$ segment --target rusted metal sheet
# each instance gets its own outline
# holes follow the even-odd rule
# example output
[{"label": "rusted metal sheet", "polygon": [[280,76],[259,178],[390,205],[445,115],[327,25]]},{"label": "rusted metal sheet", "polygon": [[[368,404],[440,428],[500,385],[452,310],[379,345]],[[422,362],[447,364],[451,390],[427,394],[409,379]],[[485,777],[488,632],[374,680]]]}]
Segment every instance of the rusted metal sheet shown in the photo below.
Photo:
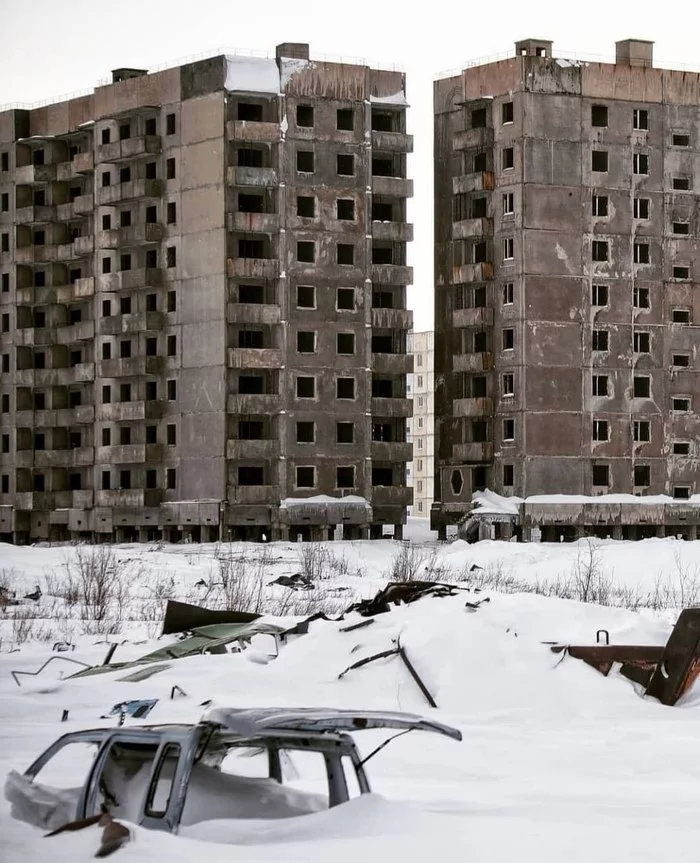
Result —
[{"label": "rusted metal sheet", "polygon": [[614,663],[620,663],[620,674],[645,687],[645,694],[657,698],[662,704],[673,706],[692,686],[700,673],[700,608],[689,608],[682,611],[665,646],[641,645],[618,645],[602,644],[590,645],[550,645],[550,650],[555,653],[565,653],[587,663],[607,677]]}]

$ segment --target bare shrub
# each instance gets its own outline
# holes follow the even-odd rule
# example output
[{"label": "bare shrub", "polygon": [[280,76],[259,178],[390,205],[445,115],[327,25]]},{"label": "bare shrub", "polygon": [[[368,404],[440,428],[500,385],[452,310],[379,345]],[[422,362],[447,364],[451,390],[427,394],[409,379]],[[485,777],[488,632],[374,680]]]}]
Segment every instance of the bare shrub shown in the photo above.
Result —
[{"label": "bare shrub", "polygon": [[215,559],[218,571],[219,583],[211,583],[207,593],[207,597],[211,594],[217,605],[229,610],[239,610],[254,613],[263,613],[265,604],[265,589],[268,572],[272,564],[272,554],[269,546],[262,546],[262,550],[251,559],[247,553],[235,554],[230,550],[217,550]]},{"label": "bare shrub", "polygon": [[85,634],[112,634],[121,631],[122,621],[127,614],[129,605],[129,586],[138,578],[139,570],[136,562],[120,560],[112,547],[107,545],[90,547],[77,545],[72,556],[66,558],[62,564],[65,580],[63,595],[73,599],[77,590],[80,617]]},{"label": "bare shrub", "polygon": [[428,581],[438,581],[437,562],[437,549],[424,549],[411,545],[407,542],[403,542],[393,558],[388,569],[383,574],[388,581],[395,582],[405,582],[417,580]]},{"label": "bare shrub", "polygon": [[594,538],[589,537],[577,544],[577,558],[572,571],[572,577],[574,598],[581,602],[605,605],[609,605],[613,586],[611,577],[603,573],[600,549],[598,542]]},{"label": "bare shrub", "polygon": [[320,613],[330,617],[339,616],[351,604],[358,598],[353,595],[338,596],[322,590],[307,591],[300,593],[289,589],[286,596],[271,599],[267,606],[267,613],[278,616],[295,616],[308,617]]},{"label": "bare shrub", "polygon": [[299,557],[300,571],[301,575],[312,583],[322,580],[330,578],[333,570],[331,560],[332,557],[327,548],[319,543],[311,542],[299,543]]},{"label": "bare shrub", "polygon": [[10,616],[11,622],[11,630],[12,642],[18,646],[34,638],[36,621],[35,610],[27,606],[17,606],[12,609]]}]

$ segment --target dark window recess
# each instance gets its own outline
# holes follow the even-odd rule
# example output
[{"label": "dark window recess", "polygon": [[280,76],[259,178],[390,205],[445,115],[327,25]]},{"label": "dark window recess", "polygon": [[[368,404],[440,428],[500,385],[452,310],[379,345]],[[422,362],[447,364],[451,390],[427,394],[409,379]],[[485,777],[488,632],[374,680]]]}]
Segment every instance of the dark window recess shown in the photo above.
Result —
[{"label": "dark window recess", "polygon": [[312,422],[296,422],[296,439],[297,443],[315,443],[315,424]]},{"label": "dark window recess", "polygon": [[312,106],[304,105],[298,105],[296,109],[296,123],[297,127],[310,128],[314,126],[314,110]]},{"label": "dark window recess", "polygon": [[633,394],[635,398],[650,398],[650,378],[646,376],[635,376],[633,379]]},{"label": "dark window recess", "polygon": [[9,154],[6,150],[0,154],[0,171],[5,172],[9,172]]},{"label": "dark window recess", "polygon": [[167,391],[167,400],[173,401],[177,399],[177,381],[172,379],[167,381],[166,387]]},{"label": "dark window recess", "polygon": [[595,127],[608,127],[608,107],[603,105],[593,105],[591,109],[591,125]]},{"label": "dark window recess", "polygon": [[691,322],[691,312],[687,309],[673,309],[671,317],[673,323],[690,324]]},{"label": "dark window recess", "polygon": [[505,170],[510,169],[514,167],[514,148],[509,147],[503,149],[502,154],[502,168]]},{"label": "dark window recess", "polygon": [[166,220],[167,224],[175,224],[177,220],[177,207],[176,202],[168,202],[166,212]]},{"label": "dark window recess", "polygon": [[119,430],[119,441],[120,445],[130,445],[132,438],[131,432],[131,428],[127,426],[122,426]]},{"label": "dark window recess", "polygon": [[593,330],[592,337],[592,349],[595,351],[607,351],[609,348],[609,334],[607,330]]},{"label": "dark window recess", "polygon": [[648,487],[650,484],[650,465],[634,465],[634,487]]},{"label": "dark window recess", "polygon": [[354,265],[354,254],[355,246],[350,244],[337,243],[337,263],[340,265]]},{"label": "dark window recess", "polygon": [[177,335],[167,335],[167,354],[169,357],[173,357],[177,355]]},{"label": "dark window recess", "polygon": [[176,266],[177,256],[177,252],[176,247],[168,247],[166,251],[166,262],[168,268],[173,268]]},{"label": "dark window recess", "polygon": [[297,285],[297,300],[296,305],[300,308],[315,308],[316,304],[316,297],[315,286]]},{"label": "dark window recess", "polygon": [[243,102],[239,102],[237,106],[237,119],[240,121],[261,122],[263,119],[263,107],[261,103]]},{"label": "dark window recess", "polygon": [[352,333],[337,333],[337,354],[350,355],[355,353],[355,335]]},{"label": "dark window recess", "polygon": [[311,218],[315,217],[315,198],[312,196],[297,196],[297,216]]},{"label": "dark window recess", "polygon": [[690,268],[687,266],[673,266],[673,278],[685,280],[689,279],[690,273]]},{"label": "dark window recess", "polygon": [[158,249],[148,249],[146,252],[145,262],[146,268],[150,269],[154,269],[158,267]]},{"label": "dark window recess", "polygon": [[120,314],[125,315],[130,314],[132,310],[132,306],[131,297],[127,297],[120,298]]},{"label": "dark window recess", "polygon": [[314,173],[314,151],[298,151],[297,154],[296,163],[297,171],[301,173]]},{"label": "dark window recess", "polygon": [[177,483],[176,476],[177,478],[177,473],[175,468],[167,468],[166,471],[166,488],[170,490],[176,489]]},{"label": "dark window recess", "polygon": [[471,218],[485,218],[487,215],[487,197],[478,197],[471,200]]},{"label": "dark window recess", "polygon": [[672,366],[680,368],[686,368],[690,367],[690,356],[687,354],[672,354]]},{"label": "dark window recess", "polygon": [[353,131],[354,127],[354,113],[352,109],[338,109],[336,113],[336,128],[340,131]]},{"label": "dark window recess", "polygon": [[690,455],[690,444],[687,442],[674,442],[673,447],[673,455]]},{"label": "dark window recess", "polygon": [[336,422],[336,442],[340,444],[350,444],[354,443],[354,423],[350,422]]},{"label": "dark window recess", "polygon": [[238,258],[264,258],[264,244],[263,240],[238,239]]},{"label": "dark window recess", "polygon": [[336,384],[336,397],[340,399],[355,399],[355,382],[354,378],[346,378],[338,378]]},{"label": "dark window recess", "polygon": [[120,169],[119,172],[119,182],[123,184],[123,183],[127,183],[131,181],[131,168],[127,166]]},{"label": "dark window recess", "polygon": [[5,212],[9,212],[9,193],[3,193],[0,197],[0,211]]},{"label": "dark window recess", "polygon": [[239,421],[238,426],[238,436],[240,440],[262,440],[265,438],[264,433],[264,424],[260,421]]},{"label": "dark window recess", "polygon": [[157,400],[158,396],[158,387],[156,381],[146,381],[146,401],[153,401]]},{"label": "dark window recess", "polygon": [[262,394],[265,392],[264,383],[264,379],[258,375],[241,375],[238,380],[238,392],[241,394]]},{"label": "dark window recess", "polygon": [[297,398],[315,398],[315,377],[299,376],[296,379],[296,394]]},{"label": "dark window recess", "polygon": [[237,165],[241,167],[248,167],[259,168],[263,167],[263,152],[261,149],[249,147],[242,147],[237,150]]},{"label": "dark window recess", "polygon": [[0,492],[4,494],[9,494],[9,474],[3,474],[1,478]]},{"label": "dark window recess", "polygon": [[121,402],[130,402],[132,394],[132,388],[130,383],[126,383],[120,385],[119,393]]},{"label": "dark window recess", "polygon": [[355,470],[353,466],[340,466],[336,468],[336,488],[354,488],[355,484]]},{"label": "dark window recess", "polygon": [[131,488],[131,471],[127,469],[119,471],[119,488],[127,490]]},{"label": "dark window recess", "polygon": [[487,170],[487,156],[486,152],[482,151],[474,154],[472,164],[473,172],[482,172]]},{"label": "dark window recess", "polygon": [[486,126],[487,118],[487,113],[485,108],[479,108],[471,111],[471,128],[483,128]]},{"label": "dark window recess", "polygon": [[299,331],[297,334],[297,351],[300,353],[315,353],[316,347],[316,333],[312,331]]},{"label": "dark window recess", "polygon": [[121,228],[129,227],[132,223],[131,212],[130,210],[123,210],[119,212],[119,223]]},{"label": "dark window recess", "polygon": [[513,102],[507,102],[502,105],[502,124],[512,123],[514,119],[514,106]]},{"label": "dark window recess", "polygon": [[609,484],[609,466],[597,464],[598,465],[593,465],[592,472],[592,482],[594,486],[607,487]]},{"label": "dark window recess", "polygon": [[168,158],[166,162],[166,179],[170,180],[176,178],[176,162],[175,158]]},{"label": "dark window recess", "polygon": [[145,169],[145,175],[146,179],[157,179],[157,163],[154,161],[146,163]]},{"label": "dark window recess", "polygon": [[146,489],[155,489],[157,486],[157,471],[154,469],[147,469],[146,472]]},{"label": "dark window recess", "polygon": [[177,295],[175,290],[170,290],[172,291],[168,291],[166,299],[166,308],[167,312],[175,312],[177,307]]},{"label": "dark window recess", "polygon": [[10,288],[10,277],[9,273],[3,273],[1,282],[2,288],[1,286],[2,293],[8,293]]},{"label": "dark window recess", "polygon": [[45,476],[42,474],[35,474],[33,478],[33,490],[37,492],[44,492],[46,487],[45,480]]},{"label": "dark window recess", "polygon": [[686,148],[690,146],[690,136],[687,134],[673,134],[672,139],[673,146],[684,147]]},{"label": "dark window recess", "polygon": [[690,224],[687,222],[673,222],[673,233],[676,235],[686,235],[690,234]]},{"label": "dark window recess", "polygon": [[149,205],[145,211],[145,222],[148,224],[156,223],[158,218],[157,207],[153,205]]},{"label": "dark window recess", "polygon": [[9,240],[9,233],[5,232],[0,235],[0,252],[9,252],[10,245]]},{"label": "dark window recess", "polygon": [[608,172],[608,151],[599,151],[593,150],[591,156],[591,167],[593,172]]},{"label": "dark window recess", "polygon": [[157,134],[157,121],[155,117],[151,118],[148,118],[145,123],[145,134],[148,136],[153,136]]},{"label": "dark window recess", "polygon": [[301,488],[313,488],[315,483],[315,469],[311,466],[296,466],[296,487]]},{"label": "dark window recess", "polygon": [[598,262],[608,261],[609,257],[609,245],[607,241],[594,241],[592,243],[592,260]]},{"label": "dark window recess", "polygon": [[686,177],[674,177],[672,181],[673,190],[686,191],[690,190],[690,179]]},{"label": "dark window recess", "polygon": [[[111,360],[111,343],[106,342],[102,344],[102,360]],[[148,339],[147,341],[147,355],[148,353]]]},{"label": "dark window recess", "polygon": [[131,136],[131,127],[129,123],[121,123],[118,128],[119,140],[121,141],[129,139]]},{"label": "dark window recess", "polygon": [[299,241],[297,244],[297,261],[305,263],[313,263],[315,260],[315,246],[313,242],[305,241]]},{"label": "dark window recess", "polygon": [[238,485],[243,486],[257,486],[264,485],[264,468],[261,466],[238,466]]},{"label": "dark window recess", "polygon": [[352,199],[337,199],[337,220],[346,220],[353,221],[355,218],[355,201]]},{"label": "dark window recess", "polygon": [[176,116],[173,112],[166,115],[166,135],[170,135],[175,134],[176,130]]},{"label": "dark window recess", "polygon": [[354,165],[354,156],[350,154],[337,154],[337,174],[340,176],[354,176],[355,172]]},{"label": "dark window recess", "polygon": [[389,487],[393,485],[393,471],[391,467],[374,467],[372,470],[372,486],[382,486]]},{"label": "dark window recess", "polygon": [[132,258],[130,253],[120,255],[120,271],[127,271],[131,270],[132,266]]},{"label": "dark window recess", "polygon": [[101,476],[101,488],[104,490],[109,490],[111,487],[111,475],[109,470],[103,470]]},{"label": "dark window recess", "polygon": [[112,225],[111,214],[104,214],[102,217],[102,230],[110,230]]},{"label": "dark window recess", "polygon": [[650,247],[648,243],[634,243],[634,263],[647,264],[650,262]]},{"label": "dark window recess", "polygon": [[338,288],[336,294],[336,308],[339,310],[344,310],[355,311],[355,288]]},{"label": "dark window recess", "polygon": [[264,213],[264,199],[262,195],[256,194],[251,194],[239,193],[238,198],[238,212],[260,213]]},{"label": "dark window recess", "polygon": [[262,330],[252,329],[245,329],[238,332],[238,348],[263,349],[264,337]]},{"label": "dark window recess", "polygon": [[238,302],[246,304],[264,304],[264,290],[261,285],[253,284],[239,284],[238,289]]},{"label": "dark window recess", "polygon": [[513,486],[514,482],[514,466],[511,464],[503,464],[503,485],[507,487]]}]

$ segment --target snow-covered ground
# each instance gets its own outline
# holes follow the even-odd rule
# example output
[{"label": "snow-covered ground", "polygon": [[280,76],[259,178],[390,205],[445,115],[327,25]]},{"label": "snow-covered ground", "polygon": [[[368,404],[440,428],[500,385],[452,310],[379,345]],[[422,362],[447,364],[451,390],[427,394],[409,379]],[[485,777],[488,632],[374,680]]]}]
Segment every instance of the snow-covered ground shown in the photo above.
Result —
[{"label": "snow-covered ground", "polygon": [[[262,546],[119,546],[113,552],[127,584],[119,594],[118,633],[104,634],[108,624],[92,619],[64,586],[76,574],[76,548],[0,547],[0,581],[21,595],[41,586],[41,600],[5,609],[0,626],[0,774],[23,769],[62,732],[114,723],[100,718],[117,702],[133,698],[160,699],[146,722],[196,721],[206,699],[220,706],[326,706],[402,710],[430,715],[462,729],[463,743],[416,732],[396,740],[367,764],[374,794],[328,812],[271,822],[245,822],[200,829],[204,836],[232,840],[224,845],[134,828],[134,841],[116,854],[123,861],[308,861],[401,860],[559,862],[695,860],[700,846],[700,826],[696,818],[700,767],[693,755],[700,744],[700,684],[673,709],[641,697],[635,685],[613,672],[607,679],[579,661],[551,653],[543,641],[594,642],[596,629],[609,629],[612,642],[664,644],[678,609],[657,607],[697,592],[700,544],[666,540],[545,545],[436,543],[423,523],[411,523],[416,574],[457,581],[462,588],[485,585],[481,592],[425,599],[377,617],[375,625],[345,633],[332,621],[318,621],[267,665],[250,661],[251,655],[197,656],[173,662],[168,670],[138,684],[119,681],[119,673],[75,680],[61,680],[58,662],[17,687],[10,670],[34,670],[51,655],[52,641],[71,641],[76,649],[59,655],[90,663],[102,662],[109,641],[120,641],[114,660],[136,658],[175,638],[157,637],[163,605],[168,597],[221,603],[229,593],[219,586],[222,574],[249,571],[248,596],[273,611],[306,612],[315,604],[340,610],[358,596],[372,596],[385,582],[401,546],[390,541],[326,544],[327,555],[310,563],[296,544],[269,544],[263,569],[256,561]],[[50,838],[10,817],[8,803],[0,801],[0,859],[5,863],[47,860],[58,862],[91,859],[98,844],[98,828]],[[652,599],[633,611],[521,591],[528,584],[579,591],[594,583]],[[352,662],[386,648],[398,635],[439,706],[432,710],[398,659],[388,658],[338,677]],[[296,595],[268,581],[306,569],[320,574],[314,591]],[[355,735],[362,752],[370,752],[384,737],[374,731]],[[491,598],[472,613],[465,608],[465,600]],[[175,684],[187,694],[170,701]]]}]

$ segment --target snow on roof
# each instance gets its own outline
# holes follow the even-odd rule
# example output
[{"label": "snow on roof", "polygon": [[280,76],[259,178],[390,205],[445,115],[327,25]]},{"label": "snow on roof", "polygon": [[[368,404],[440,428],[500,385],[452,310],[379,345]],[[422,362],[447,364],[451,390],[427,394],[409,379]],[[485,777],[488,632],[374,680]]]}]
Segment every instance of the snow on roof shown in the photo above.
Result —
[{"label": "snow on roof", "polygon": [[334,497],[322,494],[309,497],[301,498],[286,498],[281,500],[280,509],[286,509],[309,505],[330,505],[345,504],[360,505],[369,508],[370,504],[365,498],[355,495],[347,495],[343,497]]},{"label": "snow on roof", "polygon": [[476,513],[487,514],[501,514],[518,515],[518,507],[522,502],[522,498],[514,497],[504,497],[487,489],[483,491],[477,491],[472,494],[472,501],[475,506],[473,511]]},{"label": "snow on roof", "polygon": [[280,89],[284,91],[292,77],[300,71],[309,67],[313,68],[315,65],[308,60],[297,58],[281,58],[280,63]]},{"label": "snow on roof", "polygon": [[514,496],[505,497],[488,490],[474,492],[472,496],[473,514],[502,514],[517,515],[520,504],[538,506],[554,505],[558,506],[575,505],[619,505],[623,504],[634,505],[667,505],[700,506],[700,495],[694,495],[688,499],[675,499],[666,495],[637,496],[630,494],[577,495],[564,494],[534,495],[524,499]]},{"label": "snow on roof", "polygon": [[385,104],[407,106],[407,104],[405,92],[400,91],[394,94],[383,96],[370,96],[370,102],[374,104]]},{"label": "snow on roof", "polygon": [[276,61],[272,59],[227,55],[227,71],[225,85],[226,91],[279,94],[280,90],[279,72]]}]

